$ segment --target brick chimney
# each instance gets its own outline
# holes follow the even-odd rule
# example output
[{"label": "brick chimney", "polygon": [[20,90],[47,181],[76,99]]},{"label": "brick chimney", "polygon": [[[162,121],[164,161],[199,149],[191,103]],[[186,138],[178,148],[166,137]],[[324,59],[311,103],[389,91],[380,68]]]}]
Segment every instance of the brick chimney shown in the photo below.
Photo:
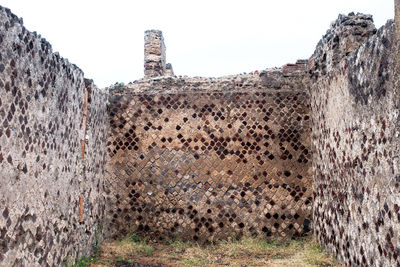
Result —
[{"label": "brick chimney", "polygon": [[144,40],[145,41],[144,48],[144,74],[146,78],[158,77],[159,76],[164,76],[166,71],[166,59],[165,52],[166,50],[162,33],[162,31],[158,30],[146,30]]}]

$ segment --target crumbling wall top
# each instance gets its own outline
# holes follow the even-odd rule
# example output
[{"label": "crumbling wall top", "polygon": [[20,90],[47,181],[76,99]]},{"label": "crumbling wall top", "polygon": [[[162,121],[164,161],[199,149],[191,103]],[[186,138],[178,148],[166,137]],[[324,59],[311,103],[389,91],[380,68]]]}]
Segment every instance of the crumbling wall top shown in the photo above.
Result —
[{"label": "crumbling wall top", "polygon": [[318,78],[319,76],[324,75],[332,70],[341,60],[354,51],[370,37],[375,34],[377,30],[374,25],[372,15],[367,15],[359,13],[356,14],[352,12],[347,15],[340,14],[335,22],[333,22],[331,26],[318,44],[314,53],[310,59],[309,66],[310,74],[311,72],[313,78]]},{"label": "crumbling wall top", "polygon": [[145,77],[144,79],[137,80],[130,83],[125,86],[116,86],[108,89],[114,94],[135,94],[144,92],[149,93],[173,93],[177,92],[216,91],[246,91],[263,89],[280,90],[304,90],[307,86],[308,80],[306,60],[299,60],[294,64],[288,64],[280,68],[274,68],[242,74],[233,75],[218,77],[207,77],[171,76],[167,77],[165,76],[149,78]]}]

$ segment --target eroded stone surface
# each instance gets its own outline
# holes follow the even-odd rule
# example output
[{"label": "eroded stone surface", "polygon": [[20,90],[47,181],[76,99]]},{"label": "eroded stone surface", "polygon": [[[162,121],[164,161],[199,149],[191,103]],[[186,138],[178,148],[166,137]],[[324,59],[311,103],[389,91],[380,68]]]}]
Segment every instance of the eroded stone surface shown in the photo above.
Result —
[{"label": "eroded stone surface", "polygon": [[[390,22],[367,40],[346,40],[355,51],[348,56],[327,68],[322,64],[316,65],[317,72],[312,83],[311,94],[314,179],[315,183],[314,218],[315,233],[320,243],[326,248],[337,255],[347,266],[400,266],[400,208],[399,137],[399,98],[397,62],[398,46],[395,36],[394,24]],[[335,53],[335,48],[331,46],[320,46],[317,50],[317,56],[332,54],[338,56],[345,55]],[[340,25],[344,18],[340,16],[334,27]],[[344,21],[353,21],[352,16]],[[364,17],[356,18],[355,23]],[[338,31],[334,28],[330,32]],[[328,39],[321,42],[328,43]],[[343,52],[352,52],[344,49]]]},{"label": "eroded stone surface", "polygon": [[[104,203],[102,193],[105,158],[105,141],[107,129],[106,112],[106,95],[96,88],[91,81],[85,80],[81,70],[56,54],[52,53],[51,45],[35,34],[28,31],[22,26],[22,21],[5,8],[0,7],[0,191],[0,266],[60,266],[65,261],[89,254],[96,242],[96,232],[101,236],[98,228],[104,213]],[[82,126],[85,86],[88,92],[87,128],[84,133]],[[81,154],[81,139],[87,137],[84,160]],[[82,194],[83,214],[80,214],[79,200]]]},{"label": "eroded stone surface", "polygon": [[326,33],[318,44],[314,53],[310,59],[309,67],[311,71],[310,74],[314,77],[312,78],[322,77],[333,70],[341,60],[357,48],[361,43],[365,42],[368,38],[376,33],[376,29],[373,23],[372,15],[357,14],[351,13],[348,15],[340,15],[336,21],[332,23],[331,28]]}]

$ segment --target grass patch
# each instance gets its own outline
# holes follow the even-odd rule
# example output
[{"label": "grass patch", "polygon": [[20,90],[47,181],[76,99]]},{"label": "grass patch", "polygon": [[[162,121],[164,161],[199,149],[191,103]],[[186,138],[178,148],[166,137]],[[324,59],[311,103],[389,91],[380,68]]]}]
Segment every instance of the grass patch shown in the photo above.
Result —
[{"label": "grass patch", "polygon": [[130,256],[128,257],[134,256],[138,256],[142,255],[149,256],[154,252],[154,248],[148,244],[145,239],[142,240],[135,235],[131,235],[121,240],[105,244],[104,245],[102,252],[106,251],[110,252],[112,256],[119,256],[117,257],[126,256]]},{"label": "grass patch", "polygon": [[307,249],[304,252],[304,257],[307,263],[314,266],[330,266],[330,264],[334,265],[338,265],[337,261],[328,254],[324,252],[320,245],[314,240],[312,240],[308,245]]},{"label": "grass patch", "polygon": [[82,257],[73,264],[72,263],[71,267],[86,267],[91,266],[95,261],[96,263],[97,258],[89,257]]},{"label": "grass patch", "polygon": [[101,246],[100,251],[99,259],[93,266],[112,266],[117,262],[123,262],[140,263],[149,265],[168,266],[278,266],[325,267],[339,267],[335,260],[325,252],[321,248],[313,238],[304,238],[296,240],[284,241],[270,241],[262,239],[244,239],[237,241],[220,241],[210,245],[202,246],[193,242],[187,242],[180,240],[172,240],[166,243],[150,243],[146,240],[134,235],[130,235],[121,240],[105,243]]}]

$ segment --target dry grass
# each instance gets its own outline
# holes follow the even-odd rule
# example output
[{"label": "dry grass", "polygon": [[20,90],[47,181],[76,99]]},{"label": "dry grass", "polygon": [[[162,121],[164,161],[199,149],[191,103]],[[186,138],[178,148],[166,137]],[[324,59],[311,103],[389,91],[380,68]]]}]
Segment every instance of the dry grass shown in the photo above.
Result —
[{"label": "dry grass", "polygon": [[105,243],[101,246],[99,255],[86,266],[113,266],[119,262],[130,263],[138,263],[159,266],[236,266],[240,267],[247,266],[294,266],[309,267],[313,266],[336,267],[340,267],[333,258],[323,251],[313,238],[305,238],[297,240],[292,240],[287,242],[281,241],[272,242],[261,239],[245,239],[238,241],[222,241],[212,245],[202,246],[192,242],[185,242],[178,240],[172,241],[169,243],[149,243],[144,240],[139,239],[135,234],[122,240]]}]

